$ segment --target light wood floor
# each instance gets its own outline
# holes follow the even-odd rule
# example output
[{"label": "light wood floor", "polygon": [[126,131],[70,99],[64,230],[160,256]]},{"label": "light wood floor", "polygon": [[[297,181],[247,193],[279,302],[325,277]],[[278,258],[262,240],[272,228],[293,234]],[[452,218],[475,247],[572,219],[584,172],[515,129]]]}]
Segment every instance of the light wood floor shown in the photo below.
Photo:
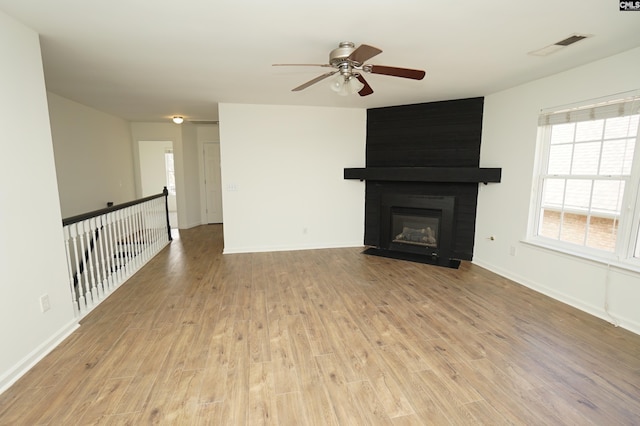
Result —
[{"label": "light wood floor", "polygon": [[222,255],[222,226],[212,225],[188,230],[88,316],[79,329],[0,397],[0,424],[83,424],[376,425],[460,424],[599,425],[640,424],[640,337],[545,297],[466,262],[457,270],[362,255],[357,248],[268,253]]}]

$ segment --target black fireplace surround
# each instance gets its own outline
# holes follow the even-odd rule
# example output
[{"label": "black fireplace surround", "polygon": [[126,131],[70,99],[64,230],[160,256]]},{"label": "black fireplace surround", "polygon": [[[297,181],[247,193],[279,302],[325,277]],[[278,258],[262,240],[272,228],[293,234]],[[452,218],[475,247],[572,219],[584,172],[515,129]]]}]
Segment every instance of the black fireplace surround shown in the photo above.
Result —
[{"label": "black fireplace surround", "polygon": [[364,253],[457,268],[461,260],[472,260],[474,240],[476,208],[479,183],[500,182],[501,168],[478,168],[482,123],[483,98],[466,99],[393,107],[369,109],[367,115],[366,168],[345,168],[344,179],[366,180],[365,211],[365,245],[370,246]]},{"label": "black fireplace surround", "polygon": [[435,196],[393,193],[389,193],[382,196],[380,211],[381,216],[380,225],[380,250],[403,254],[419,260],[423,258],[430,260],[432,263],[450,266],[451,244],[453,237],[454,203],[456,197],[446,196]]}]

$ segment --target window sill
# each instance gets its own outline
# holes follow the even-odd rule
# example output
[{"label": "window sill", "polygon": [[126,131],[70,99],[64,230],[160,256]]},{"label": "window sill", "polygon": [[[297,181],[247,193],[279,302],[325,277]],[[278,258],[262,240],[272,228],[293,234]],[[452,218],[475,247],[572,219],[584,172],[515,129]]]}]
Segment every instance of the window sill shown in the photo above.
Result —
[{"label": "window sill", "polygon": [[605,266],[612,267],[635,274],[640,273],[640,260],[635,259],[631,260],[619,260],[612,253],[611,257],[584,252],[565,247],[559,247],[543,240],[531,238],[532,239],[522,240],[520,242],[529,246],[546,251],[550,251],[574,260],[580,260]]}]

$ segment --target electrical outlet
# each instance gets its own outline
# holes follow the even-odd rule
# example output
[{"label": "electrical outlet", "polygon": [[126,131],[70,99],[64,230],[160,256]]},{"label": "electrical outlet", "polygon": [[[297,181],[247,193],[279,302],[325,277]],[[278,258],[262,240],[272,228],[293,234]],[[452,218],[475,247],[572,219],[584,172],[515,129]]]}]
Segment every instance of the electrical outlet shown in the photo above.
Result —
[{"label": "electrical outlet", "polygon": [[514,246],[510,246],[509,253],[512,256],[516,256],[516,247]]},{"label": "electrical outlet", "polygon": [[41,310],[43,313],[51,309],[50,300],[48,294],[45,294],[40,297],[40,302]]}]

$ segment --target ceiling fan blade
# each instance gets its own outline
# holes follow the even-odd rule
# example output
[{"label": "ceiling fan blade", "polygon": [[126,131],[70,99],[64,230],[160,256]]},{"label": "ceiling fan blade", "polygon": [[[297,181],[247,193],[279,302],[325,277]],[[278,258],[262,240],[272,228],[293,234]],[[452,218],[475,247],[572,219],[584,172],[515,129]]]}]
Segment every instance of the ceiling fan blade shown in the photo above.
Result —
[{"label": "ceiling fan blade", "polygon": [[373,90],[367,82],[362,75],[359,74],[355,77],[365,86],[357,93],[361,96],[366,96],[371,94],[374,92]]},{"label": "ceiling fan blade", "polygon": [[347,59],[351,60],[358,63],[362,64],[371,58],[381,53],[383,51],[375,47],[363,44],[361,45],[352,52]]},{"label": "ceiling fan blade", "polygon": [[297,87],[291,90],[294,91],[300,91],[320,81],[325,79],[338,72],[338,70],[336,70],[321,75]]},{"label": "ceiling fan blade", "polygon": [[374,74],[379,74],[399,77],[412,79],[419,80],[423,79],[426,73],[422,70],[418,70],[385,66],[375,65],[371,65],[370,68],[371,68],[370,72]]},{"label": "ceiling fan blade", "polygon": [[331,67],[331,65],[329,64],[272,64],[272,66],[310,66],[327,67]]}]

